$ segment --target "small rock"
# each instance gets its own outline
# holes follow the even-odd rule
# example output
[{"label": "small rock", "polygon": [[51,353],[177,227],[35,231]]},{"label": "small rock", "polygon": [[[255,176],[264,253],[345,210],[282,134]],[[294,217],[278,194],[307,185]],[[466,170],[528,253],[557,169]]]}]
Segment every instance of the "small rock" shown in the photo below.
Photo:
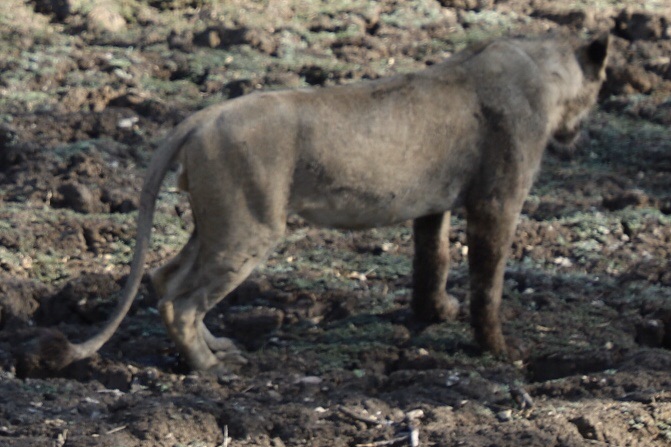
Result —
[{"label": "small rock", "polygon": [[570,267],[573,265],[572,261],[568,258],[561,256],[557,257],[556,257],[553,261],[555,265],[562,267]]},{"label": "small rock", "polygon": [[507,409],[501,411],[496,414],[496,418],[501,422],[506,422],[511,420],[512,418],[512,411],[511,409]]},{"label": "small rock", "polygon": [[117,127],[121,129],[131,129],[134,125],[138,123],[139,119],[136,115],[131,117],[125,118],[120,119],[117,124]]},{"label": "small rock", "polygon": [[411,421],[420,419],[424,418],[425,414],[423,410],[421,409],[414,409],[416,410],[411,410],[406,413],[406,418]]},{"label": "small rock", "polygon": [[87,15],[86,18],[86,25],[88,30],[93,31],[105,31],[115,33],[122,31],[126,26],[126,21],[117,9],[113,3],[103,2],[100,4],[95,5]]},{"label": "small rock", "polygon": [[299,378],[293,383],[298,384],[313,385],[317,385],[321,384],[322,380],[320,377],[314,376],[306,376]]},{"label": "small rock", "polygon": [[459,372],[451,372],[446,379],[445,384],[447,387],[451,387],[459,383],[461,379]]},{"label": "small rock", "polygon": [[105,372],[104,376],[98,379],[104,384],[106,388],[115,389],[122,391],[129,391],[130,389],[133,377],[130,371],[126,368],[122,366],[112,366]]}]

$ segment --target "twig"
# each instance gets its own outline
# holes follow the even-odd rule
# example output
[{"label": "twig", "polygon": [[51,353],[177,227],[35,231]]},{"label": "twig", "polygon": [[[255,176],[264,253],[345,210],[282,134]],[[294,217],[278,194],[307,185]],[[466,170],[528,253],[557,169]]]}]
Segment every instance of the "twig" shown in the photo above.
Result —
[{"label": "twig", "polygon": [[411,447],[419,447],[419,432],[418,428],[414,426],[409,427],[410,431],[408,435]]},{"label": "twig", "polygon": [[[407,427],[408,432],[400,436],[388,440],[384,440],[363,444],[356,444],[356,447],[372,447],[389,446],[401,442],[409,443],[410,447],[419,447],[419,430],[415,425],[414,420],[422,417],[424,413],[420,410],[415,410],[407,413],[404,423]],[[352,410],[343,406],[338,406],[339,411],[356,420],[367,424],[391,426],[401,424],[393,421],[382,421],[374,417],[369,417],[358,414]]]},{"label": "twig", "polygon": [[127,428],[127,426],[125,425],[123,425],[110,430],[106,432],[106,435],[110,435],[121,431]]},{"label": "twig", "polygon": [[352,418],[359,421],[363,422],[367,424],[378,425],[390,425],[393,423],[386,421],[381,421],[374,417],[368,417],[358,414],[352,410],[342,406],[339,406],[339,411]]},{"label": "twig", "polygon": [[362,274],[366,277],[370,274],[374,272],[374,271],[378,269],[378,266],[375,266],[371,268]]},{"label": "twig", "polygon": [[386,446],[396,444],[396,443],[405,441],[409,439],[409,435],[405,435],[400,437],[394,438],[390,440],[371,442],[373,443],[360,444],[356,444],[356,447],[373,447]]},{"label": "twig", "polygon": [[66,429],[61,433],[59,433],[56,440],[54,444],[57,447],[63,447],[67,441],[68,435],[68,430]]},{"label": "twig", "polygon": [[224,441],[222,445],[222,447],[228,447],[229,443],[228,430],[228,426],[226,425],[224,425]]},{"label": "twig", "polygon": [[528,409],[533,407],[533,400],[526,390],[520,386],[510,385],[510,392],[512,399],[518,404],[521,409]]}]

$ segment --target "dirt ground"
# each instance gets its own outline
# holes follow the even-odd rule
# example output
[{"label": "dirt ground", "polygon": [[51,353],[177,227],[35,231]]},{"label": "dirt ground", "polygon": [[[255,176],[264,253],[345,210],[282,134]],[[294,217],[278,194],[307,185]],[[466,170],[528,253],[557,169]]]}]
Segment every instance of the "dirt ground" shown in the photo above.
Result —
[{"label": "dirt ground", "polygon": [[[671,9],[666,0],[636,1],[465,0],[353,1],[286,0],[2,0],[0,8],[0,446],[382,446],[671,446]],[[83,340],[101,325],[119,297],[133,249],[138,192],[149,156],[166,131],[195,109],[256,90],[345,83],[423,68],[474,42],[497,35],[526,35],[556,32],[586,37],[607,29],[613,36],[613,53],[600,101],[573,152],[550,148],[520,222],[506,274],[503,315],[505,335],[524,347],[524,360],[509,364],[477,351],[465,313],[455,322],[426,326],[416,323],[408,309],[412,250],[410,224],[356,233],[315,228],[292,218],[286,238],[267,262],[207,317],[213,332],[234,337],[250,363],[233,373],[216,377],[190,374],[168,338],[156,310],[156,298],[144,283],[128,318],[98,356],[55,373],[34,368],[23,360],[39,328],[56,326],[72,340]],[[171,175],[161,194],[149,264],[156,267],[178,251],[191,230],[190,212]],[[468,300],[464,217],[457,211],[451,233],[453,266],[447,286],[460,301]]]}]

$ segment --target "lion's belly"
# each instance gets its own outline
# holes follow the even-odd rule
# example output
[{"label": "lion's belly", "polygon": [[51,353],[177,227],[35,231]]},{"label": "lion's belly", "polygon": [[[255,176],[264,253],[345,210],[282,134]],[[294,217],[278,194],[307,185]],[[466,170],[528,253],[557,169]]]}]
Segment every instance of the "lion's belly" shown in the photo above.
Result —
[{"label": "lion's belly", "polygon": [[391,225],[426,215],[444,212],[452,208],[457,200],[458,188],[452,188],[444,194],[438,194],[436,190],[431,194],[426,193],[422,194],[417,190],[395,191],[358,191],[352,188],[316,188],[298,197],[294,196],[290,208],[294,212],[312,223],[322,226],[347,229],[360,229]]},{"label": "lion's belly", "polygon": [[311,223],[321,226],[344,229],[361,229],[377,227],[395,224],[416,217],[413,213],[394,213],[383,210],[351,209],[340,209],[328,207],[311,207],[298,212],[299,215]]}]

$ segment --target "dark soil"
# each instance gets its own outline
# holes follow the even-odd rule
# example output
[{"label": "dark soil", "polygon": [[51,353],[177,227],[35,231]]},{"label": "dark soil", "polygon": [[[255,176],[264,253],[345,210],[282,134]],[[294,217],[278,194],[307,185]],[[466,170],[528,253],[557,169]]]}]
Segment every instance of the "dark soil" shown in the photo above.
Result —
[{"label": "dark soil", "polygon": [[[324,2],[314,1],[104,0],[4,0],[0,14],[0,446],[353,446],[357,445],[516,446],[671,446],[671,11],[664,1],[650,1],[644,10],[629,1],[554,2],[546,0]],[[559,33],[588,36],[606,30],[613,35],[613,53],[599,104],[573,150],[551,148],[522,215],[507,270],[504,297],[504,332],[525,359],[511,364],[481,353],[473,341],[466,312],[455,322],[425,326],[415,321],[408,309],[412,249],[410,224],[355,233],[318,229],[292,218],[286,238],[267,262],[207,317],[213,332],[233,337],[250,363],[219,378],[189,373],[163,329],[153,293],[144,283],[127,319],[99,355],[56,373],[35,367],[23,357],[43,328],[56,327],[72,340],[83,340],[100,326],[113,308],[127,273],[135,234],[134,219],[144,168],[159,139],[186,115],[206,105],[257,90],[346,83],[417,69],[434,63],[471,42],[497,35]],[[158,266],[179,250],[192,226],[186,198],[176,191],[172,173],[160,198],[149,267]],[[458,211],[452,221],[452,271],[447,288],[462,302],[468,301],[465,225]]]}]

